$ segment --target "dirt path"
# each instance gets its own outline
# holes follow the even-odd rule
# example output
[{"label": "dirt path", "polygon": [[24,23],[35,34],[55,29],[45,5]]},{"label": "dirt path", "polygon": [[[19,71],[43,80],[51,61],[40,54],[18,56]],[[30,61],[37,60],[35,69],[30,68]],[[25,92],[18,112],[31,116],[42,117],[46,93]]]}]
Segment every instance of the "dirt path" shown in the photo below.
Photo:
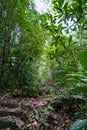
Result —
[{"label": "dirt path", "polygon": [[62,103],[55,100],[57,96],[53,95],[40,96],[36,98],[15,98],[10,94],[12,93],[0,93],[0,130],[69,130],[70,126],[72,123],[76,118],[73,114],[79,110],[78,106],[72,105],[74,101],[64,100]]},{"label": "dirt path", "polygon": [[[40,124],[43,120],[46,120],[46,117],[44,117],[44,113],[46,116],[46,112],[44,111],[48,111],[46,109],[48,104],[53,97],[51,96],[40,96],[36,98],[15,98],[10,94],[12,93],[0,93],[0,129],[2,130],[6,129],[8,130],[9,127],[9,130],[13,130],[12,126],[14,121],[14,127],[17,127],[21,129],[25,129],[29,130],[33,129],[37,130],[35,129],[39,130]],[[26,129],[25,127],[26,125]],[[40,117],[41,116],[43,117]]]}]

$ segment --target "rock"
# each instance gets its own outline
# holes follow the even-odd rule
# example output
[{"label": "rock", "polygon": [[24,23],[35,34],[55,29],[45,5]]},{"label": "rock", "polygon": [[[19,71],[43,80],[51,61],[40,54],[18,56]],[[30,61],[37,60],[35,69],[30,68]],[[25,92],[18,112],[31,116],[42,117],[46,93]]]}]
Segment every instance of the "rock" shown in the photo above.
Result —
[{"label": "rock", "polygon": [[15,128],[15,130],[18,129],[19,130],[23,130],[17,126],[16,123],[17,122],[13,122],[8,120],[1,120],[0,118],[0,129],[4,129],[3,130],[6,128]]},{"label": "rock", "polygon": [[22,106],[20,107],[28,112],[35,111],[34,108],[34,106],[24,102],[21,102],[20,106]]},{"label": "rock", "polygon": [[48,123],[56,126],[61,126],[62,123],[60,121],[57,116],[58,115],[50,114],[49,114],[47,118]]}]

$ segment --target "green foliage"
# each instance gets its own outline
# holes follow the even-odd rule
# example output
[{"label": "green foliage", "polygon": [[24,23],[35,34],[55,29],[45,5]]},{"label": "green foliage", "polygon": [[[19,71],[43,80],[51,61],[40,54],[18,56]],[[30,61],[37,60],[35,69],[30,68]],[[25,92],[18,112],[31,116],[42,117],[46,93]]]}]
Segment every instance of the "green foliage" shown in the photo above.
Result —
[{"label": "green foliage", "polygon": [[[86,130],[87,128],[86,129],[87,125],[87,119],[83,119],[85,120],[78,120],[74,122],[75,123],[71,125],[70,130],[79,130],[79,129]],[[83,129],[83,128],[84,128],[85,129]]]},{"label": "green foliage", "polygon": [[32,86],[28,87],[26,85],[23,89],[22,93],[21,94],[22,97],[38,97],[36,96],[40,95],[41,91],[41,87],[39,86]]},{"label": "green foliage", "polygon": [[87,83],[86,78],[87,80],[86,75],[82,74],[83,73],[78,74],[77,72],[77,74],[75,73],[73,74],[68,74],[68,81],[72,83],[73,85],[74,86],[70,86],[72,92],[73,91],[77,93],[83,93],[81,94],[86,95],[87,94],[86,91],[87,87]]},{"label": "green foliage", "polygon": [[[87,4],[86,0],[81,1],[77,0],[73,0],[69,1],[65,0],[52,0],[52,11],[49,12],[42,15],[40,15],[36,12],[34,3],[30,0],[16,0],[16,2],[11,0],[8,1],[4,0],[0,2],[1,11],[0,9],[0,30],[1,28],[0,37],[0,89],[8,89],[6,88],[14,89],[18,88],[19,89],[23,89],[22,95],[25,96],[33,96],[31,95],[37,96],[41,91],[37,84],[40,82],[44,83],[48,80],[53,82],[55,86],[66,86],[74,94],[78,94],[82,93],[83,95],[87,95],[86,91],[87,87],[87,80],[86,75],[87,65],[86,61],[87,57],[87,49],[86,43],[87,39],[86,35],[87,31],[87,22],[86,17],[87,7],[86,9]],[[50,90],[53,91],[55,90]]]},{"label": "green foliage", "polygon": [[[52,13],[46,13],[46,14],[42,16],[43,21],[42,24],[44,28],[48,30],[48,35],[49,33],[50,37],[48,40],[48,42],[45,47],[45,52],[46,56],[50,63],[51,77],[53,82],[57,85],[67,87],[68,93],[69,91],[70,96],[74,96],[78,95],[82,101],[83,102],[85,102],[87,97],[87,62],[86,64],[87,56],[87,36],[86,38],[87,32],[87,23],[86,19],[87,15],[87,1],[85,0],[70,0],[72,1],[64,0],[53,0],[52,2],[52,6],[53,8]],[[81,127],[83,130],[87,129],[86,127],[87,125],[87,120],[78,120],[71,126],[70,130],[79,130]],[[87,112],[87,110],[84,111]]]},{"label": "green foliage", "polygon": [[20,97],[18,96],[26,98],[24,97],[36,97],[42,93],[42,90],[40,86],[39,85],[37,86],[23,86],[23,88],[22,88],[18,90],[19,89],[14,89],[12,93],[13,96],[16,97]]},{"label": "green foliage", "polygon": [[[76,0],[72,1],[72,0],[70,2],[62,0],[62,1],[53,0],[52,2],[53,8],[53,12],[47,13],[46,14],[42,16],[44,20],[43,19],[43,24],[45,29],[49,30],[51,37],[49,43],[49,45],[45,47],[45,52],[47,56],[52,62],[51,61],[52,66],[50,67],[52,71],[51,72],[53,76],[53,80],[56,85],[65,86],[66,86],[71,89],[72,92],[74,89],[74,93],[72,94],[79,93],[77,94],[82,93],[86,95],[86,80],[84,84],[83,81],[83,80],[86,76],[86,74],[84,73],[86,70],[86,61],[87,57],[86,48],[86,42],[84,36],[84,32],[87,33],[85,29],[87,26],[85,19],[86,21],[86,14],[87,8],[85,8],[87,4],[87,2],[85,1],[80,1]],[[52,63],[53,61],[51,60],[56,59],[54,63]],[[84,67],[84,71],[83,69]],[[78,73],[78,77],[77,75]],[[68,78],[67,76],[68,74]]]},{"label": "green foliage", "polygon": [[85,70],[87,70],[87,61],[86,63],[87,57],[87,50],[85,50],[81,52],[80,55],[80,61]]},{"label": "green foliage", "polygon": [[53,111],[54,110],[53,105],[52,107],[49,103],[47,107],[47,108],[49,111]]},{"label": "green foliage", "polygon": [[0,36],[1,41],[0,42],[0,89],[8,89],[8,88],[12,89],[16,88],[21,89],[21,86],[33,86],[38,78],[38,76],[36,76],[38,72],[37,61],[42,53],[43,51],[44,35],[43,30],[41,26],[38,18],[39,14],[36,12],[34,3],[30,0],[22,0],[24,1],[18,0],[14,1],[10,0],[8,1],[4,0],[0,2],[1,11],[0,9],[0,22],[1,20],[0,29],[1,29]]}]

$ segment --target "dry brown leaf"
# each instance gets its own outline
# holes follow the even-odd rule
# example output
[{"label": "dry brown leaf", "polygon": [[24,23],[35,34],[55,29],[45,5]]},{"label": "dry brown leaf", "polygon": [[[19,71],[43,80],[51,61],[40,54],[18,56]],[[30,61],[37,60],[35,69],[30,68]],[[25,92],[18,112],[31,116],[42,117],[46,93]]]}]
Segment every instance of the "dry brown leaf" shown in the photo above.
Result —
[{"label": "dry brown leaf", "polygon": [[12,130],[9,128],[5,129],[8,130]]},{"label": "dry brown leaf", "polygon": [[37,121],[34,119],[32,123],[32,125],[37,126]]}]

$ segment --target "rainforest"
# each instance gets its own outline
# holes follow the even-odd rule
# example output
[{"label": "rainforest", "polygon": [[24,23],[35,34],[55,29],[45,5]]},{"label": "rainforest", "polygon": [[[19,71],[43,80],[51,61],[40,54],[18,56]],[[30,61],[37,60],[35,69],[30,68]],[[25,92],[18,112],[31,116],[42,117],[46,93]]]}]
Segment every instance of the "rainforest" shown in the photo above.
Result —
[{"label": "rainforest", "polygon": [[[40,0],[0,0],[0,130],[87,130],[87,0]],[[37,9],[37,5],[39,5],[39,9]]]}]

